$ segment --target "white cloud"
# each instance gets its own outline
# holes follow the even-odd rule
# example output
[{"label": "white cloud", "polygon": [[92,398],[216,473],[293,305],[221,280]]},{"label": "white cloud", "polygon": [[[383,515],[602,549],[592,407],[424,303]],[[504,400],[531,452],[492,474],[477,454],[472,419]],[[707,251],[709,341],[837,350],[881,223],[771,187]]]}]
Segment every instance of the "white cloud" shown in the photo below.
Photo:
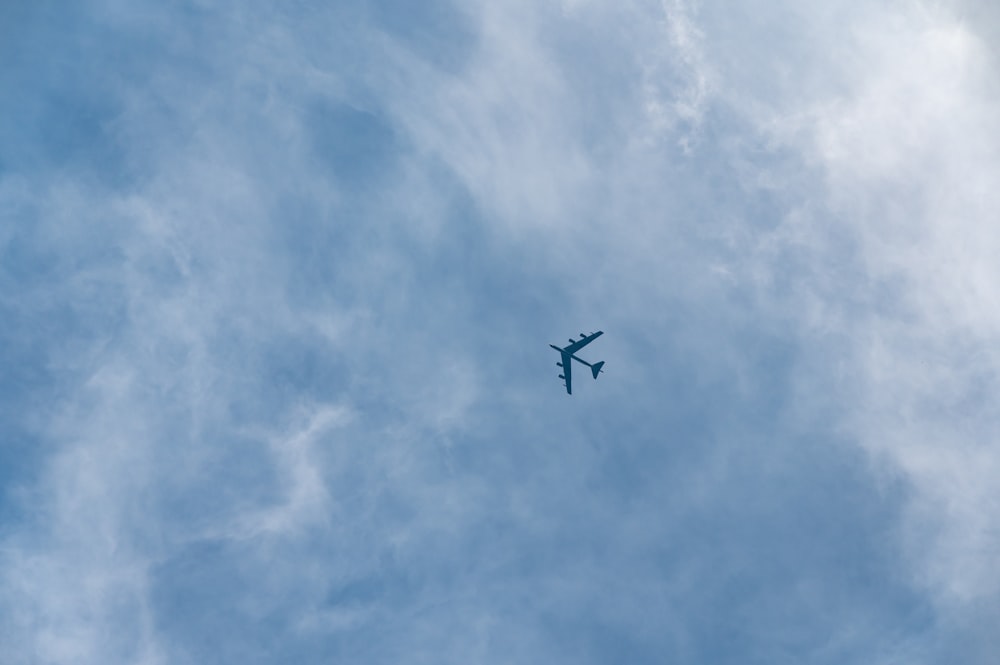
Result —
[{"label": "white cloud", "polygon": [[[831,429],[847,432],[912,486],[902,538],[914,578],[944,604],[991,598],[1000,582],[992,566],[1000,521],[990,482],[998,467],[990,395],[997,382],[996,249],[997,118],[988,44],[944,11],[904,3],[882,10],[839,1],[815,15],[789,3],[715,3],[563,2],[559,11],[530,2],[466,6],[457,14],[475,37],[449,67],[384,29],[359,35],[333,10],[261,18],[242,8],[209,40],[181,30],[166,13],[118,15],[159,49],[141,80],[115,79],[121,108],[111,132],[127,149],[128,184],[116,192],[70,175],[2,180],[0,202],[40,221],[38,237],[53,248],[59,281],[32,284],[30,301],[2,294],[24,311],[66,304],[90,323],[48,339],[59,398],[30,416],[51,453],[25,495],[39,499],[26,524],[4,541],[4,643],[21,643],[20,660],[161,662],[177,657],[179,634],[161,594],[182,586],[200,547],[218,547],[234,588],[218,587],[250,620],[286,613],[297,637],[368,640],[372,625],[395,626],[398,639],[379,655],[415,644],[489,661],[491,635],[519,636],[547,655],[561,646],[536,620],[556,616],[578,632],[609,625],[608,644],[621,633],[663,648],[662,634],[695,656],[703,646],[677,606],[696,601],[705,616],[745,581],[788,587],[757,627],[815,601],[827,582],[815,570],[783,570],[763,582],[745,572],[771,544],[741,536],[741,520],[808,519],[778,500],[788,488],[735,505],[759,486],[740,474],[795,483],[784,440],[749,454],[735,444],[788,433],[781,422],[751,433],[738,411],[759,407],[778,419],[835,406]],[[524,340],[574,317],[618,326],[606,339],[609,380],[571,402],[544,402],[527,382],[556,379],[507,362],[536,363]],[[317,148],[316,109],[346,109],[391,146],[366,181],[349,177],[367,150],[350,153],[347,167],[326,154],[354,138],[348,131]],[[778,387],[793,341],[813,357]],[[466,281],[493,277],[483,258],[510,263],[503,282],[472,289]],[[717,523],[711,537],[685,523],[691,513]],[[469,227],[486,249],[447,243]],[[601,429],[630,415],[629,437]],[[671,617],[663,629],[636,598]],[[854,625],[836,631],[851,644]]]},{"label": "white cloud", "polygon": [[349,418],[349,412],[343,408],[326,406],[313,409],[304,416],[306,420],[300,428],[288,433],[268,436],[276,470],[281,479],[283,498],[279,503],[237,518],[236,536],[243,537],[259,536],[286,537],[307,528],[324,528],[332,508],[328,491],[323,480],[323,468],[314,449],[329,431]]},{"label": "white cloud", "polygon": [[[916,584],[933,589],[942,603],[997,597],[1000,579],[992,563],[1000,549],[1000,514],[989,477],[1000,461],[996,430],[999,413],[991,398],[1000,384],[1000,358],[995,349],[1000,338],[1000,265],[995,261],[1000,243],[994,219],[1000,197],[990,185],[1000,178],[1000,131],[996,77],[989,45],[945,7],[905,3],[877,11],[861,10],[838,31],[850,58],[830,64],[830,76],[842,89],[800,99],[767,100],[773,112],[761,121],[766,132],[800,151],[824,179],[825,193],[804,227],[808,237],[829,239],[834,228],[854,251],[844,255],[845,246],[813,242],[801,247],[814,264],[800,293],[814,315],[807,323],[818,334],[816,352],[830,345],[840,367],[853,367],[839,385],[852,430],[866,450],[907,478],[914,490],[907,516],[904,536]],[[818,72],[803,70],[799,76],[816,76]]]},{"label": "white cloud", "polygon": [[[711,91],[712,74],[704,56],[704,36],[698,27],[697,19],[692,17],[691,3],[680,0],[663,0],[663,34],[666,38],[666,48],[653,49],[654,58],[648,63],[643,76],[644,104],[652,126],[654,136],[669,130],[676,131],[681,123],[679,144],[689,153],[706,109]],[[675,89],[661,87],[678,77],[681,82]],[[672,70],[678,73],[671,77]]]}]

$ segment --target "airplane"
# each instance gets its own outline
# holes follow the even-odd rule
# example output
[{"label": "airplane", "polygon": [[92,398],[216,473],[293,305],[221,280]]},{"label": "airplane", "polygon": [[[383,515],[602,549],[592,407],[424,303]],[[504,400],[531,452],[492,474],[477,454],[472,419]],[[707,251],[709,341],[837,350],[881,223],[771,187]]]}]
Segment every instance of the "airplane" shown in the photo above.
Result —
[{"label": "airplane", "polygon": [[598,331],[589,335],[581,333],[581,340],[568,339],[570,343],[566,348],[561,348],[555,345],[550,344],[550,347],[560,352],[561,356],[561,362],[557,362],[556,365],[562,368],[564,373],[559,375],[559,378],[564,379],[567,393],[572,395],[571,376],[571,361],[574,359],[591,368],[593,378],[596,380],[604,365],[604,361],[593,364],[587,362],[574,355],[578,351],[604,333],[602,331]]}]

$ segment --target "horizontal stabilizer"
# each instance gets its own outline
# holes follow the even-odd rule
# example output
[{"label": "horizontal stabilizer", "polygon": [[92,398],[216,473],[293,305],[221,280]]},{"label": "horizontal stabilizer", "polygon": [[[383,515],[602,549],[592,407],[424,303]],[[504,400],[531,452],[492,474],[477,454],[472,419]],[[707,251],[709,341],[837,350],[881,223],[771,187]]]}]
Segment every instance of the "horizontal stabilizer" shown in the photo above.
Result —
[{"label": "horizontal stabilizer", "polygon": [[603,370],[601,369],[606,362],[602,361],[592,365],[591,368],[594,379],[597,379],[599,373]]}]

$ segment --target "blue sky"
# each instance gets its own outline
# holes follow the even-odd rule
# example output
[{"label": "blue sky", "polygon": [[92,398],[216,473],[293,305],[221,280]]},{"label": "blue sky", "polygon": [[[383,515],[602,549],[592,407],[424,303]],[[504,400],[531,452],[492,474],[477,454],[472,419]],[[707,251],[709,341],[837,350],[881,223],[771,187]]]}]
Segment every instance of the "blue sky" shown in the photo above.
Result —
[{"label": "blue sky", "polygon": [[[0,621],[4,663],[846,663],[883,664],[992,663],[1000,647],[1000,503],[997,499],[1000,302],[998,20],[988,3],[834,0],[818,8],[791,1],[593,0],[482,2],[138,2],[6,3],[0,9]],[[608,363],[599,382],[578,371],[572,398],[563,392],[550,344],[599,328],[606,332],[583,356]]]}]

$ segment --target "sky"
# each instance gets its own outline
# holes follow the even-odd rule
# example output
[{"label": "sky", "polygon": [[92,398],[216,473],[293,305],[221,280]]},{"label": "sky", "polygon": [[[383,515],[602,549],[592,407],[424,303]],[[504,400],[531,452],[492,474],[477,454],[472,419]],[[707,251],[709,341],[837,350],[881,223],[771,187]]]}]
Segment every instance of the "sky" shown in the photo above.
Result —
[{"label": "sky", "polygon": [[[1000,649],[1000,440],[1000,225],[1000,12],[987,0],[730,0],[340,0],[30,1],[0,3],[0,653],[4,664],[388,663],[993,664]],[[580,354],[607,363],[597,382],[580,366],[567,396],[550,345],[599,329],[606,333]]]}]

